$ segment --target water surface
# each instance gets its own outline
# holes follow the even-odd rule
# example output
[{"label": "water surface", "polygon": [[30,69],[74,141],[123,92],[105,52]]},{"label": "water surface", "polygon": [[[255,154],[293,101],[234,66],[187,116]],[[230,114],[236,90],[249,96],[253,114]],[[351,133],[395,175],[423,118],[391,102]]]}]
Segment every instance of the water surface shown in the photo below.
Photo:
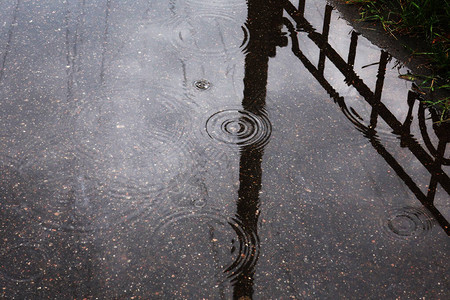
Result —
[{"label": "water surface", "polygon": [[409,82],[397,77],[408,70],[393,57],[353,30],[326,1],[248,1],[234,0],[114,1],[35,1],[13,0],[0,3],[0,114],[0,234],[0,296],[7,299],[211,299],[421,298],[444,299],[450,297],[449,234],[450,203],[449,152],[450,131],[447,124],[438,125],[438,114],[420,104],[421,93]]}]

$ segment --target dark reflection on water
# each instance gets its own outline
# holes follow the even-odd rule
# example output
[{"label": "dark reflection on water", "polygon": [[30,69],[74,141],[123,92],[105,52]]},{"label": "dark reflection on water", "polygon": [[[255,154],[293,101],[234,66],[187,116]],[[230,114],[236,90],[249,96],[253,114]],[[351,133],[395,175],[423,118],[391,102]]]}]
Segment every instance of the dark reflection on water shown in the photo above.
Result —
[{"label": "dark reflection on water", "polygon": [[[266,89],[268,73],[268,58],[276,55],[276,47],[280,42],[283,9],[276,1],[248,1],[248,15],[247,22],[251,36],[245,61],[244,94],[242,105],[245,110],[259,116],[265,116],[266,94]],[[260,202],[259,197],[262,181],[262,170],[261,166],[263,158],[264,144],[270,135],[271,128],[269,119],[266,122],[253,122],[257,125],[262,123],[262,126],[254,126],[263,132],[261,138],[248,138],[244,135],[238,138],[242,140],[237,143],[241,145],[239,171],[239,185],[236,215],[243,224],[246,231],[252,232],[256,239],[250,254],[253,262],[244,265],[240,272],[233,281],[233,299],[251,299],[253,295],[253,288],[254,274],[259,253],[259,238],[257,233],[258,221],[260,214]],[[246,118],[241,116],[240,124],[245,124]],[[244,126],[243,131],[246,131]]]},{"label": "dark reflection on water", "polygon": [[0,4],[0,15],[7,21],[0,29],[0,91],[1,101],[0,200],[0,299],[82,299],[86,298],[133,299],[203,298],[238,299],[360,297],[393,298],[400,296],[445,298],[448,292],[449,179],[448,175],[450,130],[447,123],[439,124],[437,113],[419,102],[421,95],[413,90],[399,89],[400,99],[388,104],[400,83],[392,89],[391,55],[377,48],[361,68],[359,52],[372,47],[355,31],[345,41],[336,43],[335,27],[347,26],[334,20],[333,9],[324,2],[259,0],[107,1],[43,1],[42,7],[33,2],[10,1]]},{"label": "dark reflection on water", "polygon": [[[373,146],[411,190],[422,204],[430,211],[448,235],[450,235],[450,224],[433,205],[434,195],[439,182],[445,191],[450,194],[450,178],[441,168],[445,161],[445,149],[450,140],[450,132],[448,123],[436,125],[438,120],[435,110],[431,113],[438,142],[437,150],[431,145],[424,125],[424,105],[419,103],[419,118],[422,135],[427,146],[432,151],[431,156],[424,150],[410,133],[412,108],[420,96],[410,91],[407,99],[409,107],[408,114],[403,124],[398,120],[380,100],[384,81],[386,65],[389,58],[388,53],[382,51],[379,59],[376,86],[373,93],[353,69],[354,60],[357,43],[357,35],[352,35],[349,53],[347,62],[327,43],[330,18],[332,6],[326,5],[323,30],[320,35],[295,7],[288,1],[284,1],[286,9],[291,17],[295,20],[297,28],[301,31],[305,31],[310,39],[321,49],[321,54],[318,69],[301,53],[294,28],[289,20],[285,18],[285,23],[289,30],[292,40],[292,49],[294,53],[327,91],[330,95],[341,108],[346,117],[368,138]],[[388,124],[392,131],[401,142],[402,147],[408,148],[411,152],[423,165],[430,173],[431,179],[427,196],[421,191],[402,167],[384,147],[377,135],[376,125],[379,117]],[[346,83],[354,87],[372,108],[368,125],[364,124],[362,119],[352,108],[348,108],[343,97],[341,97],[327,81],[324,76],[324,64],[325,56],[333,63],[345,77]]]}]

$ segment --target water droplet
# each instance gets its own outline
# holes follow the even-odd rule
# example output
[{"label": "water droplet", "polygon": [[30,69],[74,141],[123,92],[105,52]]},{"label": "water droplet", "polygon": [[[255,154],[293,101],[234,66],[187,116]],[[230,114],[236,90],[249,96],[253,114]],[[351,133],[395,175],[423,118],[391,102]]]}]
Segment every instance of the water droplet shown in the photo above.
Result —
[{"label": "water droplet", "polygon": [[202,208],[202,207],[206,206],[207,202],[206,199],[196,199],[198,200],[194,200],[194,206],[198,208]]},{"label": "water droplet", "polygon": [[206,90],[210,89],[211,85],[211,83],[205,79],[201,79],[194,82],[194,87],[195,87],[199,90]]}]

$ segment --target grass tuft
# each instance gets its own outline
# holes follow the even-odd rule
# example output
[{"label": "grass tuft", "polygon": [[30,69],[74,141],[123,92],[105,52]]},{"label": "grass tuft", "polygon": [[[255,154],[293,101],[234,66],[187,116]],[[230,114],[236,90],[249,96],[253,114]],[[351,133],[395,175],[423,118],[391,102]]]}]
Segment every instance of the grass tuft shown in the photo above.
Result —
[{"label": "grass tuft", "polygon": [[[426,52],[419,52],[409,48],[411,54],[423,56],[427,58],[433,71],[433,76],[413,75],[419,79],[421,88],[432,92],[438,89],[450,91],[450,59],[449,55],[450,43],[450,0],[347,0],[346,4],[358,4],[361,8],[360,16],[362,21],[375,21],[380,23],[387,32],[395,38],[399,36],[407,36],[418,37],[424,40]],[[450,110],[450,99],[448,97],[435,101],[427,101],[427,104],[437,107],[442,113],[448,115],[440,118],[447,121]]]}]

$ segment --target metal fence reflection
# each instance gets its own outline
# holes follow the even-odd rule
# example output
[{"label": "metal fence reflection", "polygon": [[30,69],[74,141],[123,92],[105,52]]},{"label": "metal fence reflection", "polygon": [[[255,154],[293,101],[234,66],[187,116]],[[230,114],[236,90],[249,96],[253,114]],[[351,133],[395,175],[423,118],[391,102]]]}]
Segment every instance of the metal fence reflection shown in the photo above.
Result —
[{"label": "metal fence reflection", "polygon": [[[418,117],[421,134],[427,149],[424,149],[410,132],[413,107],[418,101],[420,95],[412,91],[408,93],[407,100],[409,108],[407,118],[401,122],[381,101],[381,94],[384,84],[385,70],[389,57],[388,53],[381,51],[375,91],[372,91],[358,75],[353,68],[355,60],[358,38],[358,34],[353,32],[351,38],[347,60],[344,60],[328,42],[328,36],[330,25],[332,7],[328,5],[325,8],[323,29],[322,33],[318,33],[304,16],[305,1],[301,0],[297,9],[289,0],[282,0],[283,8],[294,22],[287,18],[282,19],[289,32],[292,45],[292,51],[295,55],[340,107],[345,116],[367,137],[374,148],[385,160],[422,204],[427,208],[447,234],[450,235],[450,224],[434,204],[435,197],[438,184],[450,195],[450,178],[442,169],[442,165],[450,165],[450,160],[444,157],[446,147],[450,140],[450,127],[448,123],[437,125],[438,117],[434,111],[430,111],[434,122],[433,129],[439,140],[438,145],[434,146],[429,138],[425,121],[425,107],[423,103],[419,102]],[[430,174],[430,183],[426,194],[421,190],[412,178],[376,136],[377,123],[380,118],[385,122],[400,139],[400,146],[408,149],[420,162]],[[345,78],[345,82],[350,86],[354,87],[371,107],[370,124],[365,124],[350,111],[344,99],[327,80],[324,76],[324,67],[326,58],[336,67]],[[317,67],[307,58],[301,50],[297,36],[298,31],[305,32],[307,36],[321,50]]]}]

